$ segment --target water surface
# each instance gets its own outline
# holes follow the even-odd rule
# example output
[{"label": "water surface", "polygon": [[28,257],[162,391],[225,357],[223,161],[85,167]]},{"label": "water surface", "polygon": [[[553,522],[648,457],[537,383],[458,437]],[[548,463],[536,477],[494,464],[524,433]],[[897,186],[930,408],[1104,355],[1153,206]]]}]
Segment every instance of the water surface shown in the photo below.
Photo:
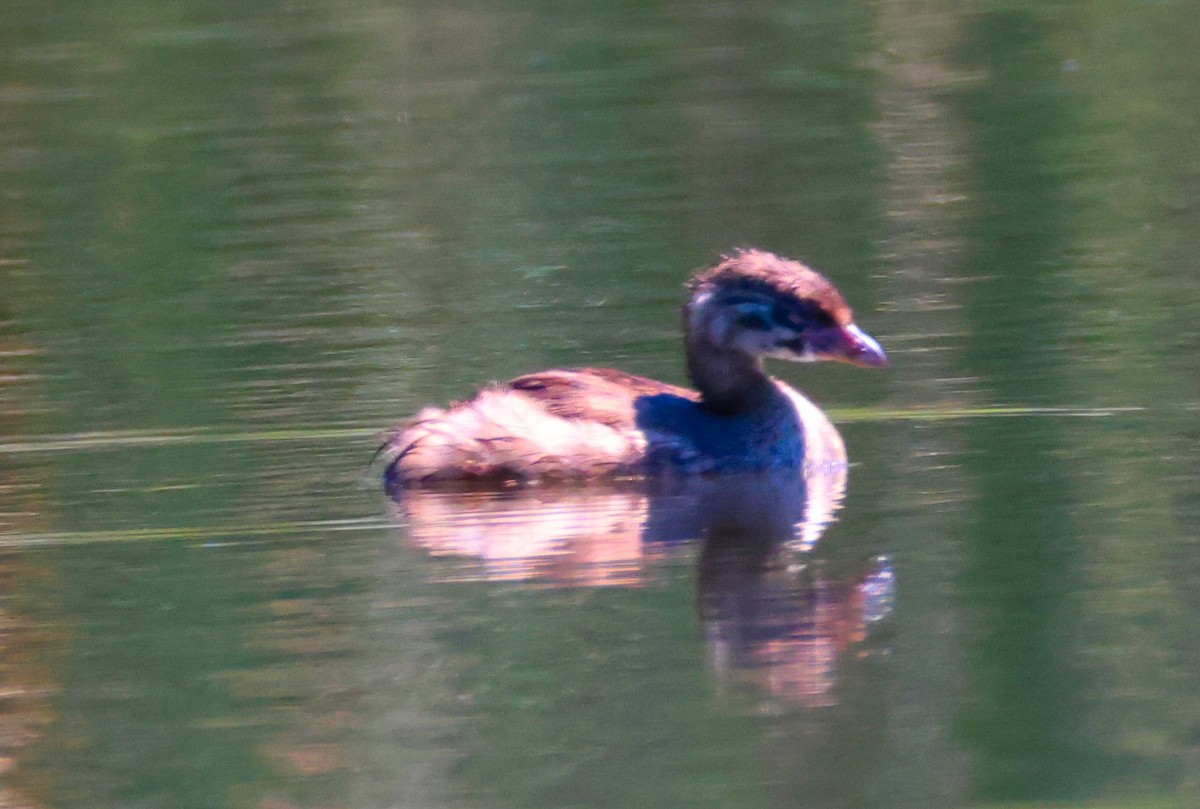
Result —
[{"label": "water surface", "polygon": [[[588,6],[338,2],[13,7],[0,44],[0,806],[236,807],[699,806],[730,807],[1193,806],[1197,798],[1200,464],[1195,110],[1200,109],[1200,51],[1191,3],[720,3]],[[774,368],[825,406],[840,424],[853,462],[847,486],[804,491],[798,542],[774,542],[780,498],[716,519],[697,504],[732,504],[771,487],[695,497],[618,489],[387,499],[369,462],[381,430],[428,402],[463,398],[480,382],[556,365],[608,365],[684,383],[677,314],[686,274],[734,245],[759,245],[811,261],[831,274],[894,361],[883,374],[846,367]]]}]

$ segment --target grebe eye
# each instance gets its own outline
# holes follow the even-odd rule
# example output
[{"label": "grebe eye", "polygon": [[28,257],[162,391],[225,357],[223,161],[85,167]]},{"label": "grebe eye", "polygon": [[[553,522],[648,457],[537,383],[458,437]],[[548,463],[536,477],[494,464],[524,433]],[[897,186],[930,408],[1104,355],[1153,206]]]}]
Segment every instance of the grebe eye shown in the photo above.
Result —
[{"label": "grebe eye", "polygon": [[771,328],[770,323],[761,314],[755,313],[744,313],[739,315],[736,322],[742,328],[765,331]]}]

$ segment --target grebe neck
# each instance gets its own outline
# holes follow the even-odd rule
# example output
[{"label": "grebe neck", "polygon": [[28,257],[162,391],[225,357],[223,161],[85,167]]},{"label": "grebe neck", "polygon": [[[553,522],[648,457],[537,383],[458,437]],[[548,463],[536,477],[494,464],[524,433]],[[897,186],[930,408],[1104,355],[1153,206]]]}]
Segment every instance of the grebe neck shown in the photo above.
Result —
[{"label": "grebe neck", "polygon": [[718,345],[699,335],[689,333],[686,338],[687,374],[701,395],[702,405],[713,412],[730,416],[749,411],[768,402],[772,396],[774,386],[763,370],[761,359]]}]

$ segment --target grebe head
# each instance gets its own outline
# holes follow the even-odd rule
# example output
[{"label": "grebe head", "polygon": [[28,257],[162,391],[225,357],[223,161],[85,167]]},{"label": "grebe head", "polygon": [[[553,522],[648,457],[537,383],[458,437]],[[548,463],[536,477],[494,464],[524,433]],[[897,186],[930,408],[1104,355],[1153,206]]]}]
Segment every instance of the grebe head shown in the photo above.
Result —
[{"label": "grebe head", "polygon": [[689,285],[692,295],[683,312],[690,350],[733,352],[756,362],[763,356],[803,362],[833,359],[867,367],[887,366],[888,359],[880,344],[854,324],[851,310],[836,287],[821,274],[803,264],[759,249],[739,250],[694,277]]}]

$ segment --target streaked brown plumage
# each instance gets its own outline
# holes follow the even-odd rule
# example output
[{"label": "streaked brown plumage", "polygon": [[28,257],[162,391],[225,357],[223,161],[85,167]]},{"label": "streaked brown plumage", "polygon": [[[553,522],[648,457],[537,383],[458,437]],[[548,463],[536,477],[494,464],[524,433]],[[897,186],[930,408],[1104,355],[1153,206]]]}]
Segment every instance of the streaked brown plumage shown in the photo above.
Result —
[{"label": "streaked brown plumage", "polygon": [[805,265],[762,250],[737,250],[695,276],[688,285],[692,297],[682,309],[688,372],[696,391],[612,369],[594,368],[543,371],[487,387],[468,400],[445,409],[427,408],[389,440],[387,478],[394,486],[409,487],[464,480],[591,479],[612,476],[638,476],[663,472],[693,474],[800,468],[846,462],[841,437],[819,408],[786,384],[764,374],[762,357],[802,361],[833,359],[871,367],[888,363],[880,345],[854,325],[850,308],[832,282]]}]

